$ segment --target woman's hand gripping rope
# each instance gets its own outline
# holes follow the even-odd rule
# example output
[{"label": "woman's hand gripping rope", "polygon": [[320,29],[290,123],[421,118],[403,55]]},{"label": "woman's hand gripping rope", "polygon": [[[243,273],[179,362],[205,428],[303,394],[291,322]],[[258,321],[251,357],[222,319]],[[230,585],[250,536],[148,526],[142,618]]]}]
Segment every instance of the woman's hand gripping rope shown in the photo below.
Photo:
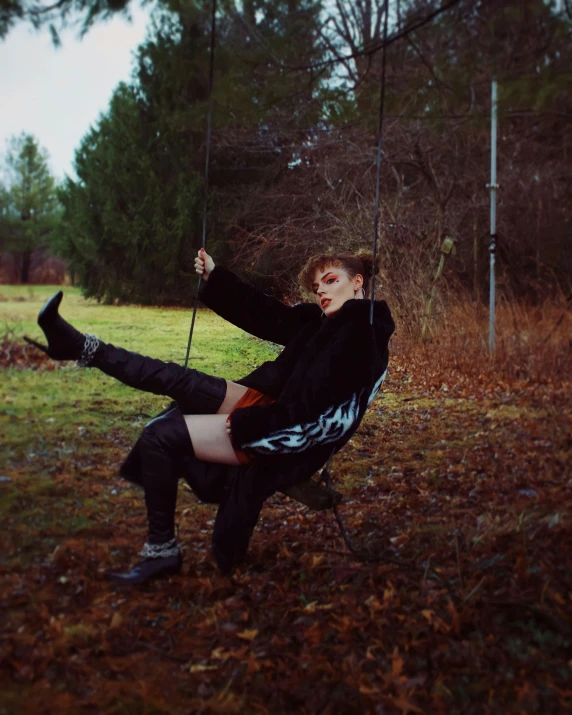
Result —
[{"label": "woman's hand gripping rope", "polygon": [[210,274],[214,270],[215,266],[213,259],[206,252],[204,248],[201,248],[198,252],[197,258],[195,258],[195,270],[198,275],[200,275],[203,281],[207,281]]},{"label": "woman's hand gripping rope", "polygon": [[[211,256],[206,252],[204,248],[201,248],[198,252],[197,256],[194,261],[196,273],[201,276],[203,281],[207,281],[210,274],[214,270],[215,266],[214,262]],[[231,437],[231,433],[230,416],[226,419],[226,431],[229,437]]]}]

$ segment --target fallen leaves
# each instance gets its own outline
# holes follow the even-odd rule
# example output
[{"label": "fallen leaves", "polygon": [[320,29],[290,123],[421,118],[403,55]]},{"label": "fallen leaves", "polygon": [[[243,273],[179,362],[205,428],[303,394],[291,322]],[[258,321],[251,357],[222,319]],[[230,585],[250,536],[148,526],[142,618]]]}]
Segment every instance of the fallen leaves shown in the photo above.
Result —
[{"label": "fallen leaves", "polygon": [[252,641],[257,637],[258,633],[258,629],[246,629],[236,634],[238,638],[245,640]]},{"label": "fallen leaves", "polygon": [[124,621],[124,620],[120,613],[116,612],[117,613],[114,613],[112,617],[109,625],[109,629],[112,630],[117,629],[121,627]]},{"label": "fallen leaves", "polygon": [[253,538],[248,562],[229,579],[217,573],[209,549],[215,508],[199,504],[187,490],[180,489],[178,519],[186,556],[183,574],[130,591],[116,591],[103,579],[103,571],[131,563],[146,533],[142,494],[119,481],[116,468],[129,442],[127,428],[115,427],[102,437],[69,403],[70,431],[54,440],[32,441],[2,471],[4,566],[0,573],[3,656],[0,673],[13,712],[25,701],[27,713],[88,711],[103,712],[357,712],[418,713],[508,711],[516,705],[523,712],[562,712],[571,704],[569,646],[571,641],[570,558],[570,417],[566,410],[568,391],[548,385],[493,385],[488,377],[455,381],[416,357],[396,360],[387,394],[374,402],[360,431],[333,461],[334,485],[346,494],[340,513],[354,542],[382,559],[372,563],[357,563],[346,551],[331,512],[313,513],[280,494],[268,500]]}]

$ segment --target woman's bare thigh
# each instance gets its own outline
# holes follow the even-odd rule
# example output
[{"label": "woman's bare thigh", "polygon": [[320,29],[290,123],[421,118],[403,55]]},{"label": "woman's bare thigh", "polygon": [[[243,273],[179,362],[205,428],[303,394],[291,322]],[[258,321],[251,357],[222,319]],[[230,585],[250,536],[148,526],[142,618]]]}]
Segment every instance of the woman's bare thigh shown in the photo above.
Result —
[{"label": "woman's bare thigh", "polygon": [[227,381],[227,389],[225,397],[221,405],[216,414],[218,415],[223,414],[229,415],[238,402],[246,392],[248,388],[233,382]]},{"label": "woman's bare thigh", "polygon": [[226,397],[215,415],[185,415],[185,419],[194,450],[195,456],[203,461],[234,465],[239,464],[226,429],[226,419],[248,388],[233,382],[227,381]]},{"label": "woman's bare thigh", "polygon": [[233,449],[226,427],[227,415],[223,414],[217,415],[185,415],[185,420],[193,446],[194,453],[197,458],[207,462],[212,462],[233,465],[239,464]]}]

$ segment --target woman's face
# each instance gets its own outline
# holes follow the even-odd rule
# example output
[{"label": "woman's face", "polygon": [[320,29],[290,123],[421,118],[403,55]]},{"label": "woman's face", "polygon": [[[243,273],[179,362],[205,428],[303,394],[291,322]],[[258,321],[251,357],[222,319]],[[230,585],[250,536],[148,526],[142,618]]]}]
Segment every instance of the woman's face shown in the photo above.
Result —
[{"label": "woman's face", "polygon": [[358,274],[351,280],[346,271],[337,267],[331,266],[321,270],[316,270],[312,287],[317,302],[320,306],[326,316],[330,316],[337,312],[347,300],[364,297],[361,289],[363,285],[363,277]]}]

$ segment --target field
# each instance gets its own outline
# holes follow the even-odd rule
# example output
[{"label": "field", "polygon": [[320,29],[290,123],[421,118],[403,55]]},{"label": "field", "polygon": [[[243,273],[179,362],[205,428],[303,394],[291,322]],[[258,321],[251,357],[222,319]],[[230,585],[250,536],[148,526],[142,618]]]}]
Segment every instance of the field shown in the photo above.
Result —
[{"label": "field", "polygon": [[[546,313],[545,357],[537,351],[524,361],[525,330],[514,341],[515,318],[500,318],[502,363],[487,363],[456,336],[420,346],[396,333],[389,376],[356,435],[332,464],[333,484],[346,496],[339,512],[351,539],[370,559],[360,562],[347,550],[331,512],[314,513],[279,493],[267,502],[251,544],[248,562],[230,577],[219,576],[209,551],[215,507],[200,504],[181,482],[177,518],[186,557],[182,575],[133,590],[115,590],[103,578],[104,571],[133,563],[146,535],[142,493],[118,478],[118,466],[143,426],[166,400],[131,390],[94,371],[44,359],[20,340],[23,334],[41,338],[34,318],[54,287],[0,286],[0,314],[4,336],[0,351],[1,498],[2,512],[0,713],[366,713],[561,713],[572,707],[571,433],[570,378],[565,365],[570,318]],[[105,340],[163,359],[183,362],[190,323],[190,311],[95,304],[68,287],[61,312],[79,328]],[[203,309],[197,315],[190,366],[234,380],[276,353],[276,348],[244,334]]]}]

